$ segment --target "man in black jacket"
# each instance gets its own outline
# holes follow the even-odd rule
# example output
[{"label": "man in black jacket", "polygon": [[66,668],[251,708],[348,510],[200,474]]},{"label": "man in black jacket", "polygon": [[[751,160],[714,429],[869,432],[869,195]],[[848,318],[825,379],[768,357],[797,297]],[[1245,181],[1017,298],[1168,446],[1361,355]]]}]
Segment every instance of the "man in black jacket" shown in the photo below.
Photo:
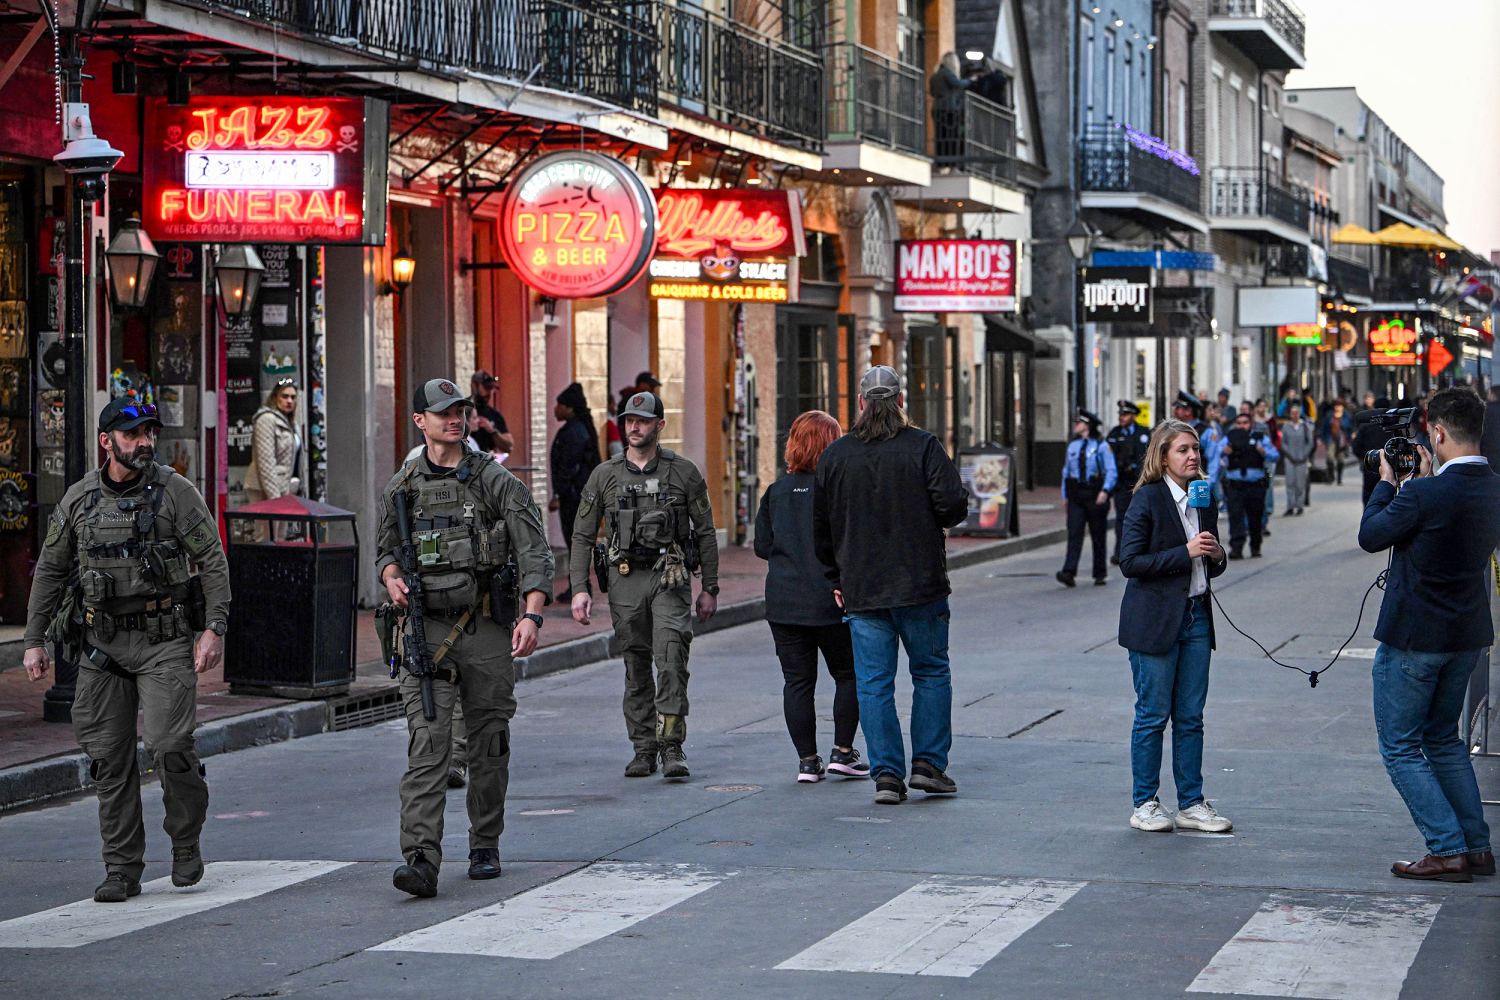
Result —
[{"label": "man in black jacket", "polygon": [[955,466],[935,436],[910,426],[903,405],[900,376],[890,367],[876,365],[860,380],[860,414],[850,432],[827,448],[818,464],[814,497],[814,534],[818,557],[828,566],[836,598],[850,620],[861,715],[878,804],[896,804],[906,798],[906,754],[893,696],[899,642],[907,650],[913,683],[911,787],[931,793],[955,793],[957,785],[945,774],[951,742],[951,677],[948,656],[949,584],[946,572],[945,530],[964,520],[969,501]]},{"label": "man in black jacket", "polygon": [[1389,775],[1425,839],[1428,854],[1418,862],[1395,862],[1391,873],[1402,878],[1469,883],[1474,874],[1495,874],[1495,863],[1473,767],[1458,728],[1469,677],[1494,639],[1488,592],[1491,554],[1500,543],[1500,479],[1479,452],[1485,406],[1472,390],[1456,386],[1435,393],[1428,405],[1428,430],[1439,465],[1432,475],[1433,455],[1422,449],[1420,475],[1400,487],[1389,461],[1382,454],[1381,479],[1372,492],[1360,525],[1359,544],[1369,553],[1393,549],[1389,575],[1374,636],[1380,643],[1373,666],[1375,719],[1381,754]]},{"label": "man in black jacket", "polygon": [[[597,433],[581,384],[573,382],[557,395],[553,415],[563,423],[553,440],[549,456],[553,493],[549,509],[558,511],[564,539],[571,543],[575,520],[584,486],[593,470],[601,461]],[[570,588],[556,595],[558,601],[570,601],[573,588],[570,582]]]}]

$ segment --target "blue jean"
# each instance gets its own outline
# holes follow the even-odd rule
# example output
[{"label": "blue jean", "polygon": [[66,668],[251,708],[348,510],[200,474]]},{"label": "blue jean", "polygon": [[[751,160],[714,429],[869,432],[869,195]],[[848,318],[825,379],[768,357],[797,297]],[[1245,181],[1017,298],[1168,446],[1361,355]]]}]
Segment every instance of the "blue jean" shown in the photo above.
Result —
[{"label": "blue jean", "polygon": [[861,725],[864,731],[872,779],[883,774],[906,778],[905,747],[893,695],[899,642],[906,649],[913,686],[910,726],[913,761],[924,760],[940,770],[946,770],[952,741],[951,707],[952,693],[948,650],[950,613],[947,598],[922,605],[847,614],[853,646]]},{"label": "blue jean", "polygon": [[1468,750],[1459,736],[1458,726],[1468,681],[1484,650],[1474,649],[1451,653],[1431,653],[1401,650],[1381,644],[1373,663],[1374,713],[1380,751],[1389,776],[1426,841],[1428,853],[1440,857],[1491,849],[1490,835]]},{"label": "blue jean", "polygon": [[1163,733],[1169,718],[1172,723],[1173,770],[1179,811],[1202,801],[1203,714],[1208,688],[1211,647],[1211,636],[1205,596],[1202,601],[1189,601],[1175,644],[1163,654],[1149,654],[1130,649],[1129,654],[1137,700],[1131,742],[1131,758],[1134,805],[1139,806],[1156,796],[1160,782]]}]

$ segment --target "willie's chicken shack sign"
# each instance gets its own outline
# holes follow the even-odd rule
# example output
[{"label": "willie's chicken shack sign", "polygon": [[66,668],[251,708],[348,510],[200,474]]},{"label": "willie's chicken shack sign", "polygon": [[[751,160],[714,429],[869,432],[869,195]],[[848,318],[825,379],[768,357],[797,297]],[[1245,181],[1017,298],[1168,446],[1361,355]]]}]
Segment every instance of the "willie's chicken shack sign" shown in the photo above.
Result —
[{"label": "willie's chicken shack sign", "polygon": [[383,102],[354,98],[213,96],[194,98],[185,106],[169,106],[164,98],[147,99],[145,118],[143,224],[157,240],[179,241],[382,245],[385,241],[388,108]]},{"label": "willie's chicken shack sign", "polygon": [[751,189],[664,189],[658,193],[658,226],[656,254],[650,265],[650,293],[651,297],[709,301],[789,302],[789,258],[805,255],[805,237],[802,225],[800,195],[794,191],[766,191]]}]

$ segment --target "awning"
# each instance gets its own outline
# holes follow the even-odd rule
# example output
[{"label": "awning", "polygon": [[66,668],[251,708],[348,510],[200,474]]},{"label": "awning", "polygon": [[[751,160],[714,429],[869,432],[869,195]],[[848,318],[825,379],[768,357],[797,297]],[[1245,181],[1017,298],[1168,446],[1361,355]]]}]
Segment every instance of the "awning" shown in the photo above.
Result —
[{"label": "awning", "polygon": [[1354,223],[1348,223],[1334,232],[1330,238],[1333,243],[1360,245],[1383,245],[1381,240],[1373,233]]},{"label": "awning", "polygon": [[985,346],[988,352],[1019,351],[1039,357],[1058,357],[1055,346],[1036,337],[1034,333],[1012,319],[1007,314],[987,313],[983,315],[986,334]]}]

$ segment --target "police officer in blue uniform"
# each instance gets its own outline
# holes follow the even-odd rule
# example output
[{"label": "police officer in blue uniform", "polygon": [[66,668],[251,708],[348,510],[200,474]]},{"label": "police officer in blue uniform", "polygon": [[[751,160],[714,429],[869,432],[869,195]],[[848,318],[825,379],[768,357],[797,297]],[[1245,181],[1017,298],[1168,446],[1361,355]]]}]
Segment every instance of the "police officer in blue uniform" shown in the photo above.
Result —
[{"label": "police officer in blue uniform", "polygon": [[1069,588],[1074,586],[1086,525],[1092,542],[1094,585],[1101,586],[1106,584],[1106,539],[1108,528],[1109,497],[1118,480],[1114,457],[1110,446],[1096,436],[1102,421],[1088,410],[1080,410],[1075,418],[1074,439],[1067,448],[1063,478],[1063,495],[1067,510],[1068,544],[1064,567],[1055,575],[1058,581]]},{"label": "police officer in blue uniform", "polygon": [[1173,402],[1173,412],[1174,418],[1190,424],[1197,431],[1201,438],[1208,426],[1204,418],[1206,408],[1205,403],[1190,392],[1184,390],[1179,392]]},{"label": "police officer in blue uniform", "polygon": [[1210,476],[1221,475],[1224,485],[1231,529],[1229,559],[1241,559],[1248,532],[1252,558],[1261,557],[1266,490],[1267,466],[1273,466],[1280,455],[1268,433],[1253,428],[1252,415],[1240,412],[1236,417],[1233,425],[1210,459]]},{"label": "police officer in blue uniform", "polygon": [[1110,431],[1105,440],[1112,452],[1118,475],[1115,487],[1111,493],[1115,515],[1115,543],[1110,562],[1117,566],[1119,562],[1120,540],[1125,515],[1145,457],[1150,437],[1150,430],[1136,421],[1141,409],[1129,400],[1120,400],[1117,405],[1118,413],[1118,425]]}]

